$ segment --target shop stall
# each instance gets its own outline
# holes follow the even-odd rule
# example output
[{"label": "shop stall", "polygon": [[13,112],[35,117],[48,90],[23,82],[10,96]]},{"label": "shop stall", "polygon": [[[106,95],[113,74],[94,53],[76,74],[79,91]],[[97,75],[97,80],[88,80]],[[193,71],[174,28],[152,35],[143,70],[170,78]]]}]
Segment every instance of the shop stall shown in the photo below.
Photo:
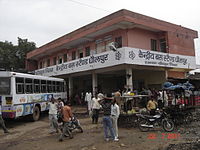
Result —
[{"label": "shop stall", "polygon": [[194,112],[196,107],[197,107],[197,102],[194,93],[194,86],[188,82],[182,84],[180,83],[174,85],[171,83],[165,83],[163,87],[163,91],[161,92],[166,92],[168,96],[168,103],[164,108],[168,113],[174,121],[176,125],[184,124],[188,124],[192,122],[193,120],[193,113],[191,112]]},{"label": "shop stall", "polygon": [[147,95],[125,95],[127,96],[122,96],[120,97],[120,101],[118,102],[120,109],[120,115],[118,121],[118,125],[121,127],[133,127],[137,125],[137,118],[136,114],[140,112],[142,110],[146,109],[146,104],[148,100],[149,96]]}]

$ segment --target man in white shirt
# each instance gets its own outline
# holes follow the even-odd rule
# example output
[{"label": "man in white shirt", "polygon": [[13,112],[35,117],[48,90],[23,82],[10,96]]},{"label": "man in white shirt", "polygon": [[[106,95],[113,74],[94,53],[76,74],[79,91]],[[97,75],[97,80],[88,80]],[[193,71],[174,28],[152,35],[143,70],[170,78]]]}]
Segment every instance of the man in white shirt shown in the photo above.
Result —
[{"label": "man in white shirt", "polygon": [[85,100],[87,103],[88,108],[87,108],[90,116],[91,113],[92,111],[91,105],[92,101],[90,100],[92,100],[92,96],[91,92],[86,92],[85,99]]},{"label": "man in white shirt", "polygon": [[2,117],[2,101],[0,99],[0,125],[3,129],[5,134],[6,133],[9,133],[5,125],[4,121]]},{"label": "man in white shirt", "polygon": [[58,134],[58,126],[57,119],[58,105],[55,100],[56,99],[52,98],[49,104],[49,114],[50,128],[50,133],[52,133],[57,132]]},{"label": "man in white shirt", "polygon": [[98,123],[99,113],[100,107],[101,107],[98,101],[101,100],[97,97],[97,93],[94,98],[92,100],[92,123],[98,124],[96,123]]},{"label": "man in white shirt", "polygon": [[117,124],[119,123],[117,123],[120,113],[119,107],[116,102],[116,101],[115,97],[112,102],[111,109],[111,118],[113,126],[115,137],[115,139],[118,139],[118,125]]},{"label": "man in white shirt", "polygon": [[162,102],[163,107],[164,106],[168,106],[168,96],[166,91],[160,91],[159,94],[158,100],[161,100]]}]

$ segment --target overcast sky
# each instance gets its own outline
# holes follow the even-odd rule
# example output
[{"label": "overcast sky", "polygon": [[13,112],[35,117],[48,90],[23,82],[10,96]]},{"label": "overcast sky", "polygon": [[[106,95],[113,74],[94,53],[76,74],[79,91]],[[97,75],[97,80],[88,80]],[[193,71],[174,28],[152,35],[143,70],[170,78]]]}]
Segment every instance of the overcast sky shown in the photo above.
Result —
[{"label": "overcast sky", "polygon": [[[55,39],[92,22],[121,9],[125,9],[142,14],[173,23],[198,31],[200,34],[200,0],[168,0],[164,1],[160,0],[0,0],[0,41],[8,41],[17,44],[17,37],[25,38],[36,43],[37,47],[41,46]],[[195,43],[196,53],[196,57],[200,57],[200,40],[196,38]],[[200,64],[200,59],[197,59],[197,63]]]}]

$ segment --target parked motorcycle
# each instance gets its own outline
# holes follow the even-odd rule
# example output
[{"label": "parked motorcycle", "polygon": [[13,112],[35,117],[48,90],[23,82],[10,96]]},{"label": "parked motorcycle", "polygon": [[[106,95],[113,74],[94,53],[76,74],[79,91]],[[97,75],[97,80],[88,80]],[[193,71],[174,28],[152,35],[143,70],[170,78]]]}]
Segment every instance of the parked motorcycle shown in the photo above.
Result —
[{"label": "parked motorcycle", "polygon": [[164,111],[158,111],[156,115],[153,116],[141,114],[137,114],[138,120],[138,126],[141,131],[145,132],[149,131],[150,128],[162,127],[165,131],[169,132],[173,131],[175,126],[174,127],[174,122],[170,119],[168,117],[167,113]]}]

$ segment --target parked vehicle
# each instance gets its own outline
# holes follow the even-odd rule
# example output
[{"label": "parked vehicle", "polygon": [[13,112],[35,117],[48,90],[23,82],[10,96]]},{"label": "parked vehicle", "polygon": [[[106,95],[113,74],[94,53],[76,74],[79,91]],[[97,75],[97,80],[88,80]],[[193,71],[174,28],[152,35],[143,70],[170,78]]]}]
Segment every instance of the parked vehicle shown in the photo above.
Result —
[{"label": "parked vehicle", "polygon": [[165,111],[161,110],[159,111],[158,111],[156,115],[153,116],[141,114],[137,114],[138,120],[138,126],[141,131],[145,132],[149,131],[149,129],[158,127],[162,127],[165,131],[169,132],[173,131],[175,126],[173,121],[172,120],[168,118],[168,114]]},{"label": "parked vehicle", "polygon": [[40,116],[40,113],[49,109],[48,103],[51,98],[57,99],[60,98],[64,100],[67,99],[67,94],[65,86],[66,86],[64,79],[35,75],[20,73],[14,72],[0,71],[0,99],[2,102],[2,114],[3,118],[11,118],[13,119],[29,115],[32,120],[35,121],[39,120]]},{"label": "parked vehicle", "polygon": [[[70,122],[68,126],[70,131],[71,132],[72,132],[77,129],[78,130],[82,133],[83,133],[83,130],[78,119],[74,116]],[[63,125],[63,122],[61,118],[61,116],[58,112],[58,121],[60,130],[62,131],[64,123]]]},{"label": "parked vehicle", "polygon": [[78,129],[82,134],[83,130],[78,119],[74,116],[70,122],[69,127],[69,128],[71,132],[76,129]]}]

